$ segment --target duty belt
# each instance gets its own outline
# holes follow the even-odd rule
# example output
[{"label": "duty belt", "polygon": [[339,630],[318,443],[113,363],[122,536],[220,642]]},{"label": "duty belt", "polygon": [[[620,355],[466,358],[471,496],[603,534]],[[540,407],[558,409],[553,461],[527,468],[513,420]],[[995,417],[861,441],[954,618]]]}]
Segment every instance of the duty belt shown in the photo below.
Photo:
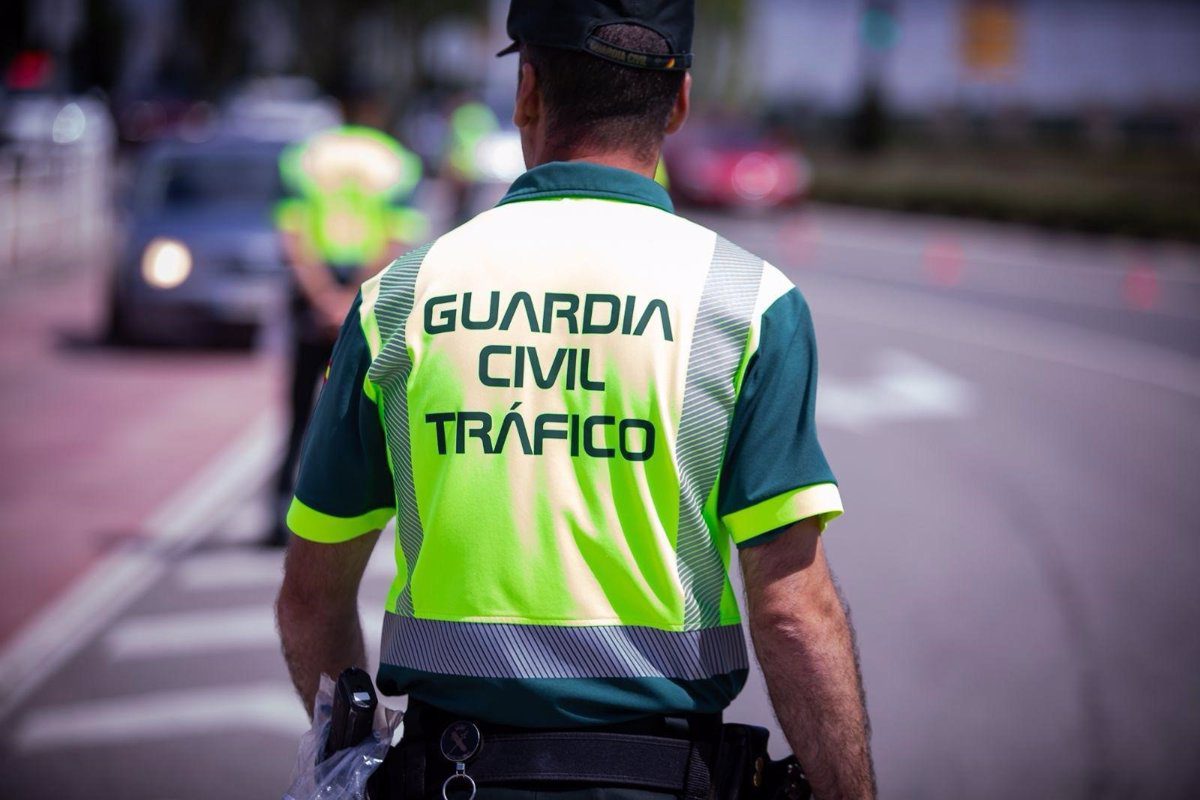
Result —
[{"label": "duty belt", "polygon": [[459,718],[411,699],[405,718],[405,738],[390,754],[372,788],[372,798],[378,800],[473,797],[475,786],[568,784],[638,788],[676,794],[689,800],[709,798],[710,768],[720,733],[719,715],[673,718],[653,718],[630,723],[575,730],[542,730],[495,725]]},{"label": "duty belt", "polygon": [[632,788],[670,793],[686,800],[750,798],[801,798],[809,796],[796,762],[770,762],[766,755],[767,730],[750,726],[721,724],[720,715],[648,718],[630,723],[575,730],[541,730],[500,726],[460,718],[410,699],[403,740],[390,754],[371,784],[371,800],[422,800],[426,798],[473,799],[477,787],[502,785],[547,788],[564,785]]}]

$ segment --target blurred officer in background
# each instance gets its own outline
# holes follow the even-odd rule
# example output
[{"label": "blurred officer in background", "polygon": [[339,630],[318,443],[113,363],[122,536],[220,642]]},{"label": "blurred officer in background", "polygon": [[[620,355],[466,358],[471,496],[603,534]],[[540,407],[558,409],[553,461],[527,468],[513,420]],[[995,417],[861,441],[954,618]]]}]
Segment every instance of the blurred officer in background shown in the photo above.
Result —
[{"label": "blurred officer in background", "polygon": [[376,775],[374,798],[686,800],[805,797],[795,762],[768,762],[764,728],[723,724],[721,713],[746,684],[748,658],[728,569],[731,543],[739,547],[753,638],[780,724],[820,799],[874,797],[866,715],[852,632],[825,558],[821,532],[843,506],[815,432],[816,344],[807,302],[781,271],[700,226],[675,216],[667,192],[653,179],[664,137],[683,125],[689,106],[693,0],[512,0],[507,28],[520,55],[515,113],[528,170],[495,208],[395,262],[364,286],[344,324],[307,442],[288,522],[294,532],[277,607],[285,655],[300,697],[310,709],[321,676],[366,663],[356,592],[381,528],[397,518],[397,574],[387,601],[377,684],[386,695],[409,695],[403,738]]},{"label": "blurred officer in background", "polygon": [[454,209],[453,214],[454,224],[459,225],[468,220],[473,212],[477,186],[481,176],[478,159],[478,147],[488,136],[500,128],[494,112],[484,103],[474,100],[459,100],[450,115],[447,133],[447,143],[442,173],[449,181],[452,192]]},{"label": "blurred officer in background", "polygon": [[406,205],[421,176],[421,160],[380,129],[385,119],[375,98],[364,94],[349,94],[345,103],[348,125],[321,132],[287,149],[281,156],[280,170],[290,196],[278,204],[275,215],[292,278],[289,356],[289,431],[275,487],[277,519],[266,543],[280,547],[288,542],[284,516],[291,496],[301,443],[312,412],[317,386],[326,371],[338,330],[360,286],[405,249],[427,236],[427,221],[422,213]]}]

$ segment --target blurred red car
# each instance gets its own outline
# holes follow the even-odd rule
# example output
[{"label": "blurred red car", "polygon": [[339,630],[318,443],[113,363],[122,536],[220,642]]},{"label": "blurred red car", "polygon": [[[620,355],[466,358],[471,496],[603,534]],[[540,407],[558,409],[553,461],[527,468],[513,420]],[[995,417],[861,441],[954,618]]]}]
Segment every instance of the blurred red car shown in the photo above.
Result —
[{"label": "blurred red car", "polygon": [[749,208],[768,208],[800,201],[806,196],[811,182],[811,170],[808,162],[801,153],[774,142],[764,136],[748,130],[698,125],[667,139],[664,155],[672,197],[684,204]]}]

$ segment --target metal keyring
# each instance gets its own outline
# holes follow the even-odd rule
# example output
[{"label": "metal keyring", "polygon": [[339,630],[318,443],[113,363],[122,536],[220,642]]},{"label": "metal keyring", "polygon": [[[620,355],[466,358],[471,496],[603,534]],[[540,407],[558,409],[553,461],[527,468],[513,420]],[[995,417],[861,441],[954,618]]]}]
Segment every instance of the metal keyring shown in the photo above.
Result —
[{"label": "metal keyring", "polygon": [[441,791],[443,800],[450,800],[447,793],[448,789],[453,781],[461,779],[466,781],[470,787],[470,796],[465,800],[472,800],[476,797],[477,791],[476,784],[472,777],[464,772],[458,772],[448,777],[443,784]]}]

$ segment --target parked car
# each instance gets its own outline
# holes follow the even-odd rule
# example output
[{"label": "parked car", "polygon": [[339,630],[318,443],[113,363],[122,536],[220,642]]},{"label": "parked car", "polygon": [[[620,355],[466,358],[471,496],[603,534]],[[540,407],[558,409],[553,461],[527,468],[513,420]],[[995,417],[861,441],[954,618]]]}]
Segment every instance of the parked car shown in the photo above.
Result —
[{"label": "parked car", "polygon": [[219,138],[200,143],[172,142],[156,143],[140,154],[132,182],[123,247],[118,257],[111,289],[108,330],[113,341],[200,344],[229,339],[248,340],[270,312],[281,308],[288,277],[272,219],[273,207],[283,193],[277,160],[286,142]]},{"label": "parked car", "polygon": [[270,78],[260,78],[245,83],[229,95],[221,105],[221,128],[225,133],[253,139],[281,139],[296,140],[339,125],[343,122],[341,111],[333,99],[321,93],[318,85],[308,78],[279,76]]},{"label": "parked car", "polygon": [[767,208],[800,201],[806,196],[811,182],[811,168],[801,152],[786,147],[751,129],[699,123],[686,127],[678,136],[668,137],[664,154],[672,196],[682,203],[722,207]]}]

